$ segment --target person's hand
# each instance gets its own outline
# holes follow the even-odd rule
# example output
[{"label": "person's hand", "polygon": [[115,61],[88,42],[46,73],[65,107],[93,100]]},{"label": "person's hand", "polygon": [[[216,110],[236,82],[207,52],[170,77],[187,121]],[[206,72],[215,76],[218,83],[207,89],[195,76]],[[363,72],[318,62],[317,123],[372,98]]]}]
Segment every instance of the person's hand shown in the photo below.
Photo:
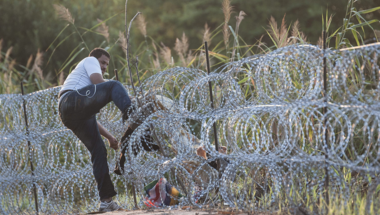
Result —
[{"label": "person's hand", "polygon": [[119,144],[116,138],[114,137],[112,137],[108,139],[111,149],[112,148],[115,150],[117,150],[119,146]]},{"label": "person's hand", "polygon": [[203,146],[201,146],[196,150],[196,154],[201,157],[202,157],[207,160],[207,157],[206,152]]},{"label": "person's hand", "polygon": [[227,148],[224,146],[220,146],[219,148],[219,152],[223,154],[227,154]]}]

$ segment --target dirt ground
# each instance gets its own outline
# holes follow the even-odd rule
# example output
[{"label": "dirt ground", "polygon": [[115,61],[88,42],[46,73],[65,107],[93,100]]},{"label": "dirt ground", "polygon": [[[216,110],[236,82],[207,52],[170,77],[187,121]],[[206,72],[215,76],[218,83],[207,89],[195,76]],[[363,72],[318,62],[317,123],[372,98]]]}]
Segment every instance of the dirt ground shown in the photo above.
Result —
[{"label": "dirt ground", "polygon": [[103,213],[105,215],[138,215],[142,214],[153,215],[201,215],[208,215],[212,214],[219,215],[227,215],[231,214],[232,215],[236,214],[243,215],[276,215],[279,213],[253,213],[255,212],[247,213],[241,212],[225,211],[205,210],[198,209],[182,210],[174,209],[176,210],[162,209],[155,209],[153,210],[144,210],[124,211],[118,211]]},{"label": "dirt ground", "polygon": [[300,208],[296,208],[290,209],[286,212],[280,212],[282,213],[274,212],[248,212],[229,210],[202,209],[195,209],[188,208],[184,209],[171,209],[173,210],[165,209],[157,209],[141,210],[137,210],[129,211],[125,210],[103,213],[101,214],[108,215],[140,215],[144,214],[151,215],[207,215],[289,215],[308,215],[308,213],[302,209]]}]

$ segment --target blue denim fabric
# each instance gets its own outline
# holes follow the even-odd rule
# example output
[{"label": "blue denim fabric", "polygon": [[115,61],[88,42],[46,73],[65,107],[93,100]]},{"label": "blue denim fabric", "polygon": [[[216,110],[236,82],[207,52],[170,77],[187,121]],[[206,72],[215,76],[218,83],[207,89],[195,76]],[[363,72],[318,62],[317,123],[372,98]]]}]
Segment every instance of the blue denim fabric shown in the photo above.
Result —
[{"label": "blue denim fabric", "polygon": [[[60,116],[63,123],[67,128],[71,129],[74,133],[84,144],[91,154],[91,159],[93,166],[93,173],[97,182],[100,199],[112,197],[116,195],[113,184],[110,178],[107,160],[107,153],[104,142],[100,135],[96,119],[96,113],[99,113],[100,109],[102,108],[110,102],[113,101],[123,114],[131,105],[131,101],[124,86],[120,82],[114,81],[108,81],[96,85],[96,91],[95,96],[91,97],[94,93],[95,89],[95,85],[90,85],[78,90],[81,95],[79,95],[76,91],[72,91],[65,95],[60,102],[59,109]],[[84,96],[88,90],[90,91],[89,97]]]}]

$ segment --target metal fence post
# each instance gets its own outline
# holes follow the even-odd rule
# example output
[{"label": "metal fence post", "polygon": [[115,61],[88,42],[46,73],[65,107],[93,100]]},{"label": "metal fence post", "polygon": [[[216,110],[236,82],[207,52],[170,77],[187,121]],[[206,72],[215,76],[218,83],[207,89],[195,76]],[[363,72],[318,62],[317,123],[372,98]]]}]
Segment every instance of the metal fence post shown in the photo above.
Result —
[{"label": "metal fence post", "polygon": [[[327,114],[328,97],[327,92],[327,74],[326,55],[326,40],[327,35],[326,31],[323,31],[323,71],[324,91],[324,102],[326,106],[323,109],[325,133],[325,144],[324,149],[325,147],[325,158],[327,161],[328,157],[329,144],[328,139],[328,134],[327,121],[328,123]],[[329,195],[328,191],[329,185],[329,181],[328,164],[325,162],[325,189],[325,197],[328,208],[329,202]]]},{"label": "metal fence post", "polygon": [[[33,178],[34,175],[34,169],[32,161],[31,148],[31,144],[29,138],[29,132],[27,116],[26,109],[25,99],[23,98],[22,97],[23,101],[23,106],[24,116],[26,128],[26,133],[28,137],[28,145],[29,159],[31,170],[31,174]],[[38,203],[38,199],[36,187],[34,183],[33,184],[33,188],[35,201],[35,205],[37,214],[39,214]],[[24,96],[24,90],[22,80],[21,82],[21,88],[22,96]]]},{"label": "metal fence post", "polygon": [[[135,208],[138,208],[137,200],[136,195],[135,186],[133,182],[132,185],[132,192],[134,200]],[[117,69],[114,69],[115,77],[116,75],[116,80],[119,81],[118,73]],[[122,151],[121,153],[123,153]]]},{"label": "metal fence post", "polygon": [[[208,45],[206,40],[205,42],[205,51],[206,55],[207,69],[208,75],[210,75],[210,63],[209,58]],[[214,131],[215,147],[216,151],[219,151],[219,147],[217,135],[216,124],[214,123],[213,125]],[[209,83],[209,88],[211,104],[211,108],[214,109],[213,98],[212,85],[210,80]]]}]

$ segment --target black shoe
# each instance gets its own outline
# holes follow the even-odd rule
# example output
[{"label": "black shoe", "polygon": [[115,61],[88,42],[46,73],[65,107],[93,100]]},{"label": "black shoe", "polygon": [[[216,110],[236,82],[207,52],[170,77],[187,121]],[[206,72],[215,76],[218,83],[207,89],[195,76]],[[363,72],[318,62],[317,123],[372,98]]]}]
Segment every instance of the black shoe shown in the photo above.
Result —
[{"label": "black shoe", "polygon": [[123,122],[127,121],[132,114],[136,111],[136,107],[132,105],[130,106],[126,109],[126,112],[125,110],[122,117],[123,121]]}]

